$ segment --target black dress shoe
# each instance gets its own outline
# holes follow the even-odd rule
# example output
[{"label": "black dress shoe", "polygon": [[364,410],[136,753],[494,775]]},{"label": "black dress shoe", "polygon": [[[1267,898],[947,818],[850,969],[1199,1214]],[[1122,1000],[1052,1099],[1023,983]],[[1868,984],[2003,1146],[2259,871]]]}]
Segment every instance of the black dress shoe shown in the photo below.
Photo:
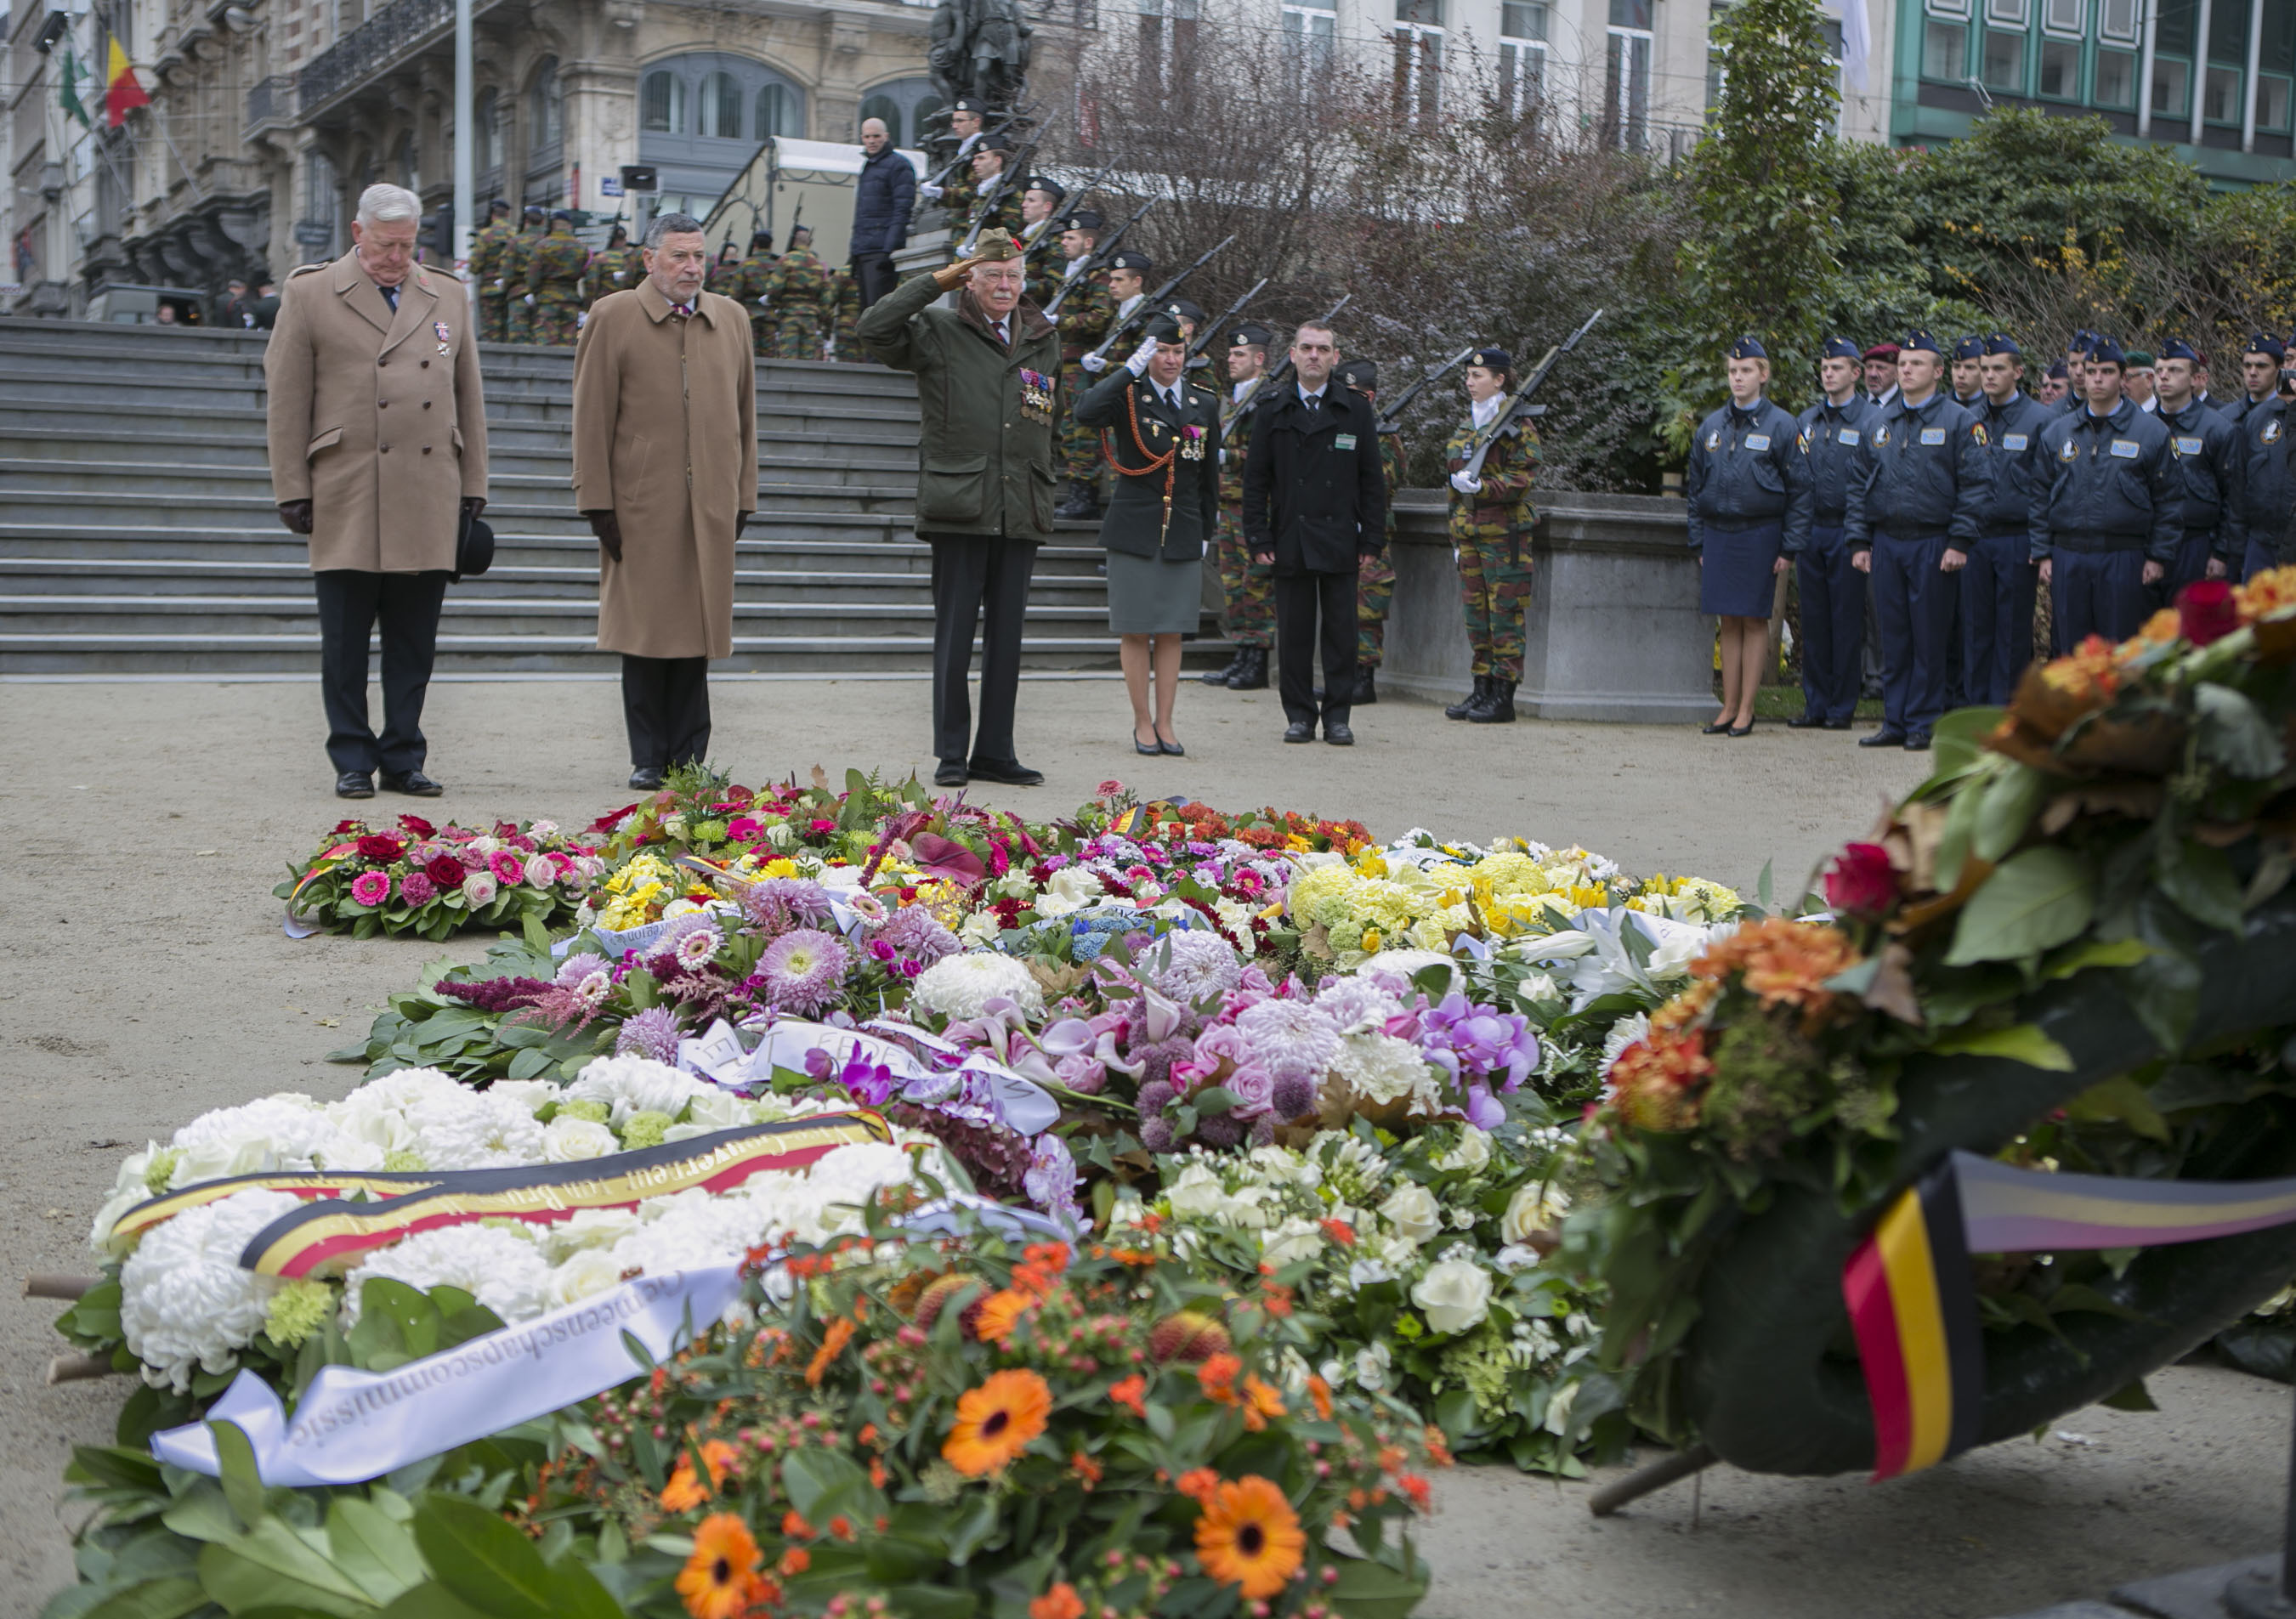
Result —
[{"label": "black dress shoe", "polygon": [[1872,734],[1859,739],[1857,744],[1862,748],[1881,748],[1904,745],[1907,740],[1905,733],[1885,728]]},{"label": "black dress shoe", "polygon": [[1160,740],[1147,744],[1141,743],[1138,740],[1136,728],[1131,736],[1136,754],[1148,756],[1159,756],[1162,751]]},{"label": "black dress shoe", "polygon": [[1326,721],[1324,729],[1324,739],[1328,744],[1339,746],[1352,746],[1355,740],[1351,729],[1347,723]]},{"label": "black dress shoe", "polygon": [[443,795],[443,787],[416,768],[402,773],[381,773],[381,785],[384,790],[409,796],[434,797]]},{"label": "black dress shoe", "polygon": [[1316,738],[1316,729],[1313,722],[1295,721],[1288,725],[1282,740],[1286,743],[1311,743]]},{"label": "black dress shoe", "polygon": [[1846,732],[1854,728],[1854,721],[1848,719],[1838,721],[1828,721],[1824,723],[1823,729],[1832,732]]},{"label": "black dress shoe", "polygon": [[660,768],[650,766],[640,766],[633,769],[627,781],[628,788],[633,790],[652,791],[660,789],[664,785],[665,773]]},{"label": "black dress shoe", "polygon": [[1791,717],[1784,722],[1788,729],[1803,729],[1824,728],[1828,723],[1820,715],[1806,712],[1801,715]]},{"label": "black dress shoe", "polygon": [[335,786],[336,797],[349,799],[365,799],[374,797],[374,786],[369,773],[353,771],[340,773]]},{"label": "black dress shoe", "polygon": [[969,784],[970,775],[964,764],[958,761],[942,761],[939,765],[934,776],[934,784],[940,787],[961,788]]},{"label": "black dress shoe", "polygon": [[1366,667],[1361,670],[1353,700],[1356,706],[1375,705],[1378,701],[1374,670]]},{"label": "black dress shoe", "polygon": [[1024,786],[1042,785],[1046,778],[1042,773],[1014,761],[991,761],[974,759],[967,767],[972,777],[1007,785]]},{"label": "black dress shoe", "polygon": [[1742,738],[1751,735],[1755,728],[1751,722],[1742,727],[1730,727],[1726,733],[1733,738]]},{"label": "black dress shoe", "polygon": [[1159,732],[1158,740],[1158,751],[1166,756],[1185,756],[1185,748],[1177,740],[1165,740]]},{"label": "black dress shoe", "polygon": [[1701,729],[1702,734],[1708,736],[1727,734],[1732,728],[1726,720],[1705,724]]},{"label": "black dress shoe", "polygon": [[1906,735],[1902,747],[1907,751],[1929,751],[1932,744],[1931,733],[1926,732],[1916,732]]}]

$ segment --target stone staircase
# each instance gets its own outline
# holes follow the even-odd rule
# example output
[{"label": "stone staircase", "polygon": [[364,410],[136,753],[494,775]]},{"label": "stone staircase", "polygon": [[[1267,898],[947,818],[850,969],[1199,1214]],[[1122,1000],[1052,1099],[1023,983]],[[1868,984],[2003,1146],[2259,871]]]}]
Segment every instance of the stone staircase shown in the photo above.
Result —
[{"label": "stone staircase", "polygon": [[[266,468],[260,335],[0,319],[0,675],[316,674],[319,637],[303,542],[278,525]],[[758,373],[761,515],[738,549],[732,672],[924,673],[931,650],[931,555],[911,531],[918,417],[911,380],[875,366],[761,361]],[[607,672],[616,659],[595,650],[595,543],[571,504],[570,351],[488,345],[483,349],[496,560],[488,576],[449,588],[439,642],[439,671]],[[1069,522],[1038,556],[1026,626],[1023,662],[1033,669],[1112,669],[1115,659],[1093,525]],[[1189,661],[1224,660],[1227,650],[1209,620]]]}]

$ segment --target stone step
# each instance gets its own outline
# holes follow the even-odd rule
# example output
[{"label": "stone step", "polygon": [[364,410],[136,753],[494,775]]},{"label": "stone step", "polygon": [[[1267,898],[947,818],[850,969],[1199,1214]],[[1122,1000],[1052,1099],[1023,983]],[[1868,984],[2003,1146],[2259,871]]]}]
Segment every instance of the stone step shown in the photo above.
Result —
[{"label": "stone step", "polygon": [[[275,562],[308,571],[308,541],[275,526],[244,530],[78,529],[12,536],[0,530],[0,558],[28,568],[53,567],[78,560],[107,567],[134,564],[160,568],[200,566],[222,569]],[[800,541],[753,532],[736,544],[736,568],[759,570],[869,572],[931,578],[931,549],[905,534],[889,540],[853,539]],[[496,566],[585,567],[594,572],[598,544],[586,534],[509,533],[497,534]],[[1099,577],[1104,553],[1095,545],[1071,543],[1039,547],[1033,568],[1036,574]],[[1087,539],[1089,525],[1068,526],[1085,531],[1065,539]]]},{"label": "stone step", "polygon": [[[163,498],[179,503],[192,500],[248,501],[266,508],[274,504],[269,469],[259,460],[221,465],[195,462],[51,462],[0,454],[0,501],[50,502],[94,495],[121,503]],[[900,478],[898,470],[880,471],[873,482],[860,468],[807,468],[804,478],[774,477],[792,468],[760,468],[760,511],[807,509],[811,503],[830,502],[839,510],[914,510],[914,478]],[[488,485],[491,515],[524,505],[554,510],[561,497],[570,501],[570,466],[538,456],[490,457]],[[78,498],[74,509],[86,511],[85,498]]]},{"label": "stone step", "polygon": [[[13,522],[71,525],[86,517],[94,504],[118,521],[165,527],[234,521],[251,526],[273,519],[276,509],[267,472],[250,469],[238,476],[208,471],[165,477],[128,472],[104,478],[10,472],[0,465],[0,507]],[[809,481],[760,481],[758,511],[767,524],[800,519],[866,516],[914,519],[914,487]],[[488,520],[495,527],[581,522],[568,480],[536,475],[489,476]]]}]

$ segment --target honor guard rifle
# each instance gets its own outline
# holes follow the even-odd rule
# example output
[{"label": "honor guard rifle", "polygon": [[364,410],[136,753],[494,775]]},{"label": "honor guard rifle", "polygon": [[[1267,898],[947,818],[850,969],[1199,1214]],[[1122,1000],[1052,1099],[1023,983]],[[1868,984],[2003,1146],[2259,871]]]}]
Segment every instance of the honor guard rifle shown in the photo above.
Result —
[{"label": "honor guard rifle", "polygon": [[1381,415],[1376,429],[1379,434],[1385,435],[1399,432],[1404,411],[1420,393],[1468,360],[1475,351],[1471,345],[1429,372],[1394,399],[1389,409]]},{"label": "honor guard rifle", "polygon": [[974,218],[956,253],[959,258],[969,257],[973,251],[992,209],[1014,185],[1025,177],[1028,164],[1042,138],[1041,133],[1025,145],[1005,154],[1006,159],[995,182],[977,198]]},{"label": "honor guard rifle", "polygon": [[[1226,442],[1262,398],[1273,397],[1275,392],[1292,373],[1293,367],[1288,351],[1284,357],[1253,382],[1242,397],[1234,401],[1222,430],[1222,441]],[[1327,327],[1352,299],[1352,292],[1344,294],[1321,318],[1303,323]]]},{"label": "honor guard rifle", "polygon": [[[969,161],[970,154],[964,153],[952,159],[948,163],[921,183],[929,186],[944,186],[963,163]],[[1029,109],[1019,109],[1008,113],[995,126],[983,128],[982,136],[1003,133],[1034,110],[1034,102]]]},{"label": "honor guard rifle", "polygon": [[1187,351],[1187,358],[1192,363],[1204,353],[1218,333],[1226,330],[1267,284],[1269,278],[1263,277],[1232,303],[1218,317],[1196,334]]},{"label": "honor guard rifle", "polygon": [[1543,414],[1545,406],[1529,404],[1529,397],[1537,390],[1562,356],[1571,352],[1605,312],[1599,307],[1569,339],[1549,349],[1520,388],[1494,417],[1489,426],[1479,431],[1462,471],[1479,478],[1490,446],[1502,433],[1512,431],[1516,422]]},{"label": "honor guard rifle", "polygon": [[1180,284],[1234,241],[1232,233],[1201,255],[1153,292],[1143,298],[1131,315],[1111,323],[1109,333],[1093,352],[1094,356],[1105,359],[1109,350],[1127,333],[1144,322],[1149,315],[1161,310],[1166,301]]},{"label": "honor guard rifle", "polygon": [[1069,293],[1103,267],[1114,254],[1123,237],[1153,205],[1155,199],[1152,198],[1145,201],[1089,255],[1063,274],[1062,283],[1043,311],[1047,319],[1055,319]]}]

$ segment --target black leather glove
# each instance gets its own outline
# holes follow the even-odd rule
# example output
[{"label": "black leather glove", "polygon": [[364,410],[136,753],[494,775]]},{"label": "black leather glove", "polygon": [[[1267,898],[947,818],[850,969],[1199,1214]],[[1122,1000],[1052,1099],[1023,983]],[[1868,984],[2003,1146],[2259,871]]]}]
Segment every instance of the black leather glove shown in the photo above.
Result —
[{"label": "black leather glove", "polygon": [[619,564],[621,560],[623,544],[617,516],[612,510],[586,511],[582,514],[590,524],[596,537],[608,556]]},{"label": "black leather glove", "polygon": [[755,514],[751,511],[737,511],[736,519],[736,539],[741,538],[748,522]]},{"label": "black leather glove", "polygon": [[461,500],[462,518],[466,521],[481,514],[488,503],[484,496],[464,496]]},{"label": "black leather glove", "polygon": [[280,503],[278,508],[280,520],[290,532],[308,537],[314,531],[314,505],[311,500],[304,499]]}]

